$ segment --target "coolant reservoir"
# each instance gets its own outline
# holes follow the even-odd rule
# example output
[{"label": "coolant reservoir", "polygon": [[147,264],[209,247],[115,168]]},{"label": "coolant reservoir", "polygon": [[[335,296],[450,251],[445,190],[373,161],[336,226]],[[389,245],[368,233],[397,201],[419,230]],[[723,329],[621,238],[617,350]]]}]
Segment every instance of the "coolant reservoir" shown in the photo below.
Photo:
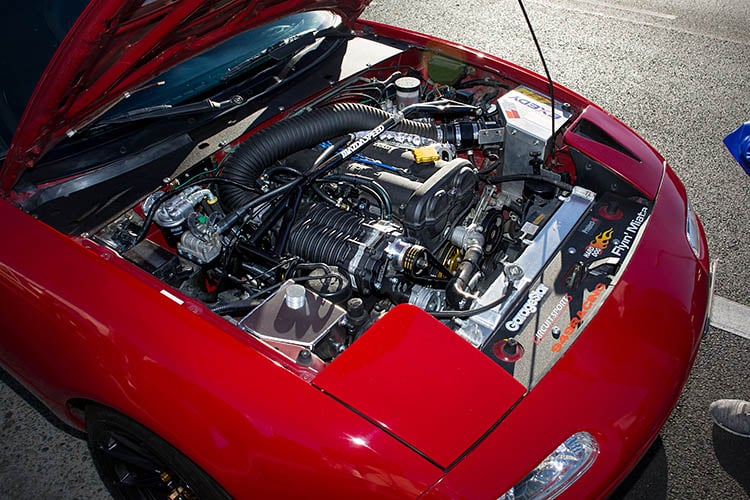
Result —
[{"label": "coolant reservoir", "polygon": [[324,360],[333,358],[338,352],[345,334],[344,327],[340,324],[345,314],[345,309],[290,280],[283,284],[281,288],[240,321],[240,325],[248,332],[273,344],[279,343],[295,345],[311,351]]},{"label": "coolant reservoir", "polygon": [[293,284],[286,288],[285,297],[285,301],[286,305],[289,309],[296,310],[300,309],[305,307],[306,303],[306,297],[305,288],[301,285],[297,284]]}]

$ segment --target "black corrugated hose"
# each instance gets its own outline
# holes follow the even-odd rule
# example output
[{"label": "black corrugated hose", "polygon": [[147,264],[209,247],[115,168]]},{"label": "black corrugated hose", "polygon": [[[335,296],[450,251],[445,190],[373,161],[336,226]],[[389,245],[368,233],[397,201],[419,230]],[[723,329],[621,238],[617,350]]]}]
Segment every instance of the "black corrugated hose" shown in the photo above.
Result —
[{"label": "black corrugated hose", "polygon": [[[245,141],[225,162],[222,177],[250,186],[256,186],[262,171],[275,162],[303,149],[310,148],[323,141],[349,133],[375,128],[392,115],[378,108],[355,103],[340,103],[318,109],[281,121],[262,130]],[[223,185],[219,187],[220,201],[229,210],[238,209],[258,195],[229,185]],[[411,120],[403,120],[392,130],[437,139],[437,128],[432,124]]]}]

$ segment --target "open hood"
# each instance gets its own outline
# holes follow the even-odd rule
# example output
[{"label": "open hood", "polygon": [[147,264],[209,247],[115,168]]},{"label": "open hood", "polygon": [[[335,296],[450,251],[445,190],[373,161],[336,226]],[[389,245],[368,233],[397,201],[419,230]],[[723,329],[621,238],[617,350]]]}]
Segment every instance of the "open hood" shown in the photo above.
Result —
[{"label": "open hood", "polygon": [[345,23],[350,23],[359,16],[367,4],[368,0],[322,0],[314,3],[304,0],[275,1],[250,0],[92,0],[59,46],[39,81],[19,123],[2,169],[2,190],[9,191],[23,171],[34,166],[39,159],[63,138],[91,122],[141,85],[171,67],[240,33],[278,18],[307,10],[331,10],[340,15]]}]

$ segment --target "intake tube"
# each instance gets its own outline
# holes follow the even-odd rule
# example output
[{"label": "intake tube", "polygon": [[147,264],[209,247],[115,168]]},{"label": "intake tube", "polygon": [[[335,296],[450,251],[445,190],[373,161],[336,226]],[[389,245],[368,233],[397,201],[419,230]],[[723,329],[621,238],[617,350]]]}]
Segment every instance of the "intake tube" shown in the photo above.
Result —
[{"label": "intake tube", "polygon": [[469,287],[473,279],[480,271],[479,264],[483,256],[484,236],[477,226],[472,225],[468,227],[460,226],[455,227],[450,238],[453,244],[464,249],[464,254],[453,277],[446,288],[446,300],[449,305],[459,310],[466,310],[476,298],[469,291]]},{"label": "intake tube", "polygon": [[[251,136],[225,161],[222,177],[229,179],[248,186],[257,186],[257,182],[264,170],[275,162],[303,149],[310,148],[326,140],[357,131],[373,129],[392,115],[378,108],[355,103],[340,103],[314,110],[276,123]],[[219,187],[220,200],[227,210],[234,210],[248,203],[259,195],[230,185],[223,185]],[[435,139],[439,136],[436,127],[432,124],[409,120],[402,120],[393,130]]]}]

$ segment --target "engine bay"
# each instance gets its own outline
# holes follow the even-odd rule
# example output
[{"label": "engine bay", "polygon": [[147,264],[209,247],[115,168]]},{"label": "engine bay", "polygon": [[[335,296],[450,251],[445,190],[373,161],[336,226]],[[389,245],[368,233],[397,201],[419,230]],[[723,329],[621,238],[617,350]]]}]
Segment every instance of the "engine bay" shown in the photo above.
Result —
[{"label": "engine bay", "polygon": [[[612,286],[649,212],[649,202],[629,185],[611,193],[607,169],[566,148],[561,134],[581,112],[528,87],[434,53],[421,65],[394,65],[389,60],[342,82],[287,112],[282,119],[249,134],[186,170],[95,233],[93,238],[186,295],[202,301],[212,310],[301,364],[319,369],[345,351],[376,321],[399,304],[411,304],[431,314],[531,387],[543,374],[524,353],[545,341],[554,343],[536,362],[550,366],[565,350]],[[554,323],[565,323],[587,304],[577,323],[563,332]]]}]

